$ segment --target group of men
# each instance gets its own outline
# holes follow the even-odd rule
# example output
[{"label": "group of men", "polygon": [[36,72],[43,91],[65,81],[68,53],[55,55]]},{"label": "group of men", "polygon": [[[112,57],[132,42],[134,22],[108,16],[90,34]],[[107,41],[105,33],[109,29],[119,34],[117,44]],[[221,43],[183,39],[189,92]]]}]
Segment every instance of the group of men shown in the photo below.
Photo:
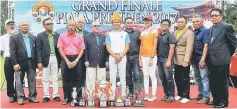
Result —
[{"label": "group of men", "polygon": [[[58,90],[58,75],[59,67],[61,67],[64,97],[62,104],[68,104],[72,100],[71,93],[73,87],[76,87],[78,93],[77,100],[80,100],[82,96],[80,88],[85,86],[94,90],[96,82],[106,79],[106,67],[109,67],[113,94],[115,94],[116,88],[116,76],[118,71],[121,84],[121,94],[122,98],[126,96],[126,84],[129,88],[129,96],[133,96],[133,82],[141,83],[140,67],[146,66],[141,60],[140,56],[141,54],[140,49],[143,52],[150,53],[143,50],[141,43],[141,32],[133,28],[133,19],[129,17],[125,19],[125,31],[121,30],[122,16],[118,13],[114,13],[110,20],[114,29],[105,35],[100,33],[100,23],[95,21],[92,24],[92,33],[83,30],[84,22],[83,18],[67,21],[67,32],[60,34],[53,31],[53,21],[49,18],[44,19],[42,23],[45,29],[45,31],[38,34],[37,37],[29,33],[30,23],[26,20],[21,20],[19,33],[14,34],[14,20],[7,20],[5,23],[7,34],[1,37],[1,47],[4,52],[5,62],[4,67],[7,84],[7,93],[10,102],[18,101],[18,104],[23,105],[26,99],[23,88],[23,81],[26,71],[29,87],[29,102],[40,103],[36,98],[37,94],[36,89],[36,67],[42,72],[43,90],[44,94],[42,102],[48,102],[50,99],[49,89],[51,77],[53,92],[52,96],[54,101],[60,101]],[[198,89],[199,93],[197,97],[198,103],[204,104],[214,105],[214,107],[220,108],[228,106],[228,83],[230,58],[234,52],[236,47],[236,39],[233,27],[221,21],[223,14],[221,10],[215,8],[211,10],[210,14],[213,25],[209,30],[203,26],[203,18],[199,15],[195,15],[192,20],[194,30],[187,29],[187,18],[181,16],[177,20],[177,24],[178,30],[173,33],[169,31],[171,24],[170,20],[166,19],[161,21],[161,32],[156,36],[148,37],[156,39],[153,44],[156,46],[148,57],[145,55],[148,61],[147,70],[157,63],[149,61],[157,61],[158,71],[163,87],[165,96],[160,100],[170,102],[178,99],[182,103],[186,103],[190,101],[190,81],[189,72],[192,64],[198,84]],[[147,96],[146,100],[151,101],[156,101],[156,85],[152,78],[152,93],[151,97]],[[157,81],[150,71],[147,76],[144,72],[143,76],[144,82],[149,76]],[[153,20],[149,14],[144,17],[145,23]],[[175,98],[175,82],[176,84],[178,93]],[[210,90],[214,101],[210,102]],[[15,73],[16,88],[14,88],[14,75]],[[149,82],[144,84],[144,88],[148,86]],[[143,39],[148,41],[145,35]],[[174,80],[173,77],[173,66],[174,68]]]}]

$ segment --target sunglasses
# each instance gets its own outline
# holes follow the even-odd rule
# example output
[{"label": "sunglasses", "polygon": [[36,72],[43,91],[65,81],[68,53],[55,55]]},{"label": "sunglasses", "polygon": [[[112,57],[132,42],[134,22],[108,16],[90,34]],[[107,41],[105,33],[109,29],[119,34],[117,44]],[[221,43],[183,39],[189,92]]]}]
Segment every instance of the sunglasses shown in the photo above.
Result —
[{"label": "sunglasses", "polygon": [[100,25],[95,25],[92,27],[100,27]]},{"label": "sunglasses", "polygon": [[213,14],[213,15],[210,16],[213,17],[217,17],[221,15],[217,15]]},{"label": "sunglasses", "polygon": [[53,25],[53,23],[47,23],[44,25]]}]

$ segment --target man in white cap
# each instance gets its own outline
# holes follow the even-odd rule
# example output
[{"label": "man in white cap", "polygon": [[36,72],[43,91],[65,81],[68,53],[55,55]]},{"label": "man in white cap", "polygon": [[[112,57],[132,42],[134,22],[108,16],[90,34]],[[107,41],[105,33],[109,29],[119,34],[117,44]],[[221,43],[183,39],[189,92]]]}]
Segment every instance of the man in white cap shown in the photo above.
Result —
[{"label": "man in white cap", "polygon": [[104,43],[105,41],[105,35],[101,34],[100,31],[100,23],[95,21],[92,24],[92,31],[87,37],[83,37],[85,38],[85,66],[87,67],[86,80],[86,85],[88,89],[93,88],[91,89],[95,90],[95,86],[96,82],[101,80],[104,81],[105,81],[106,77],[106,68],[105,68],[108,64],[108,57],[109,55],[107,51],[106,52],[106,47]]},{"label": "man in white cap", "polygon": [[7,95],[9,98],[9,102],[12,103],[16,101],[16,92],[14,86],[14,71],[13,66],[11,62],[9,50],[9,41],[11,35],[12,37],[15,33],[15,21],[11,20],[13,19],[9,19],[5,21],[5,28],[7,33],[2,36],[1,37],[0,41],[1,47],[0,45],[0,50],[4,52],[3,54],[5,59],[4,65],[4,69],[5,77],[7,85]]}]

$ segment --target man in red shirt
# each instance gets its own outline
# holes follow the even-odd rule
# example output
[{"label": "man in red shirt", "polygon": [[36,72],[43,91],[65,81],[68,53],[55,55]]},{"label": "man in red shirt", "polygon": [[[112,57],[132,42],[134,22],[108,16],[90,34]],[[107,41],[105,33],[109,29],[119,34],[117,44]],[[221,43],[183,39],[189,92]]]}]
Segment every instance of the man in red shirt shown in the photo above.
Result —
[{"label": "man in red shirt", "polygon": [[67,23],[67,32],[60,35],[59,39],[58,40],[58,44],[57,46],[59,49],[60,54],[63,60],[62,59],[61,67],[63,74],[62,72],[63,83],[64,101],[61,103],[64,105],[70,103],[71,99],[72,101],[71,95],[73,86],[77,88],[78,97],[77,95],[77,100],[80,100],[81,96],[81,91],[78,90],[83,86],[82,78],[82,72],[80,72],[79,67],[81,63],[81,58],[83,54],[85,48],[84,44],[84,40],[83,37],[77,34],[76,33],[76,22],[72,20],[68,20]]}]

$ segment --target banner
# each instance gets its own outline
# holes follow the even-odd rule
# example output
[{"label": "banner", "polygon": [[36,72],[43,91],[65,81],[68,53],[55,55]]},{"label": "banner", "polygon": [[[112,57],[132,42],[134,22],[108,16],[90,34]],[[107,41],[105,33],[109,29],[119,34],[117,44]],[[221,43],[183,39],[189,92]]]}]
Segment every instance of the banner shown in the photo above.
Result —
[{"label": "banner", "polygon": [[[82,16],[84,17],[86,22],[84,27],[87,31],[91,32],[91,24],[95,19],[101,23],[101,32],[105,34],[112,29],[111,20],[110,19],[114,12],[119,12],[122,16],[123,22],[126,17],[132,17],[134,21],[134,28],[140,29],[142,31],[144,27],[143,20],[142,20],[146,14],[152,15],[153,19],[153,27],[159,29],[160,24],[161,20],[166,19],[170,19],[172,24],[171,31],[175,31],[175,22],[180,14],[181,15],[191,19],[193,15],[198,14],[202,15],[205,20],[205,26],[209,27],[212,25],[209,20],[210,16],[209,15],[209,10],[214,7],[211,0],[210,1],[198,0],[69,0],[65,1],[57,0],[48,1],[43,0],[39,1],[15,1],[14,18],[17,23],[22,19],[28,19],[30,23],[30,32],[36,35],[40,32],[45,31],[42,24],[42,20],[47,17],[51,17],[54,22],[54,31],[61,33],[66,32],[66,24],[68,19],[75,19]],[[41,82],[41,77],[36,80]],[[39,82],[38,85],[39,86],[43,85]],[[123,23],[121,27],[123,28]],[[191,26],[190,24],[187,25]]]}]

